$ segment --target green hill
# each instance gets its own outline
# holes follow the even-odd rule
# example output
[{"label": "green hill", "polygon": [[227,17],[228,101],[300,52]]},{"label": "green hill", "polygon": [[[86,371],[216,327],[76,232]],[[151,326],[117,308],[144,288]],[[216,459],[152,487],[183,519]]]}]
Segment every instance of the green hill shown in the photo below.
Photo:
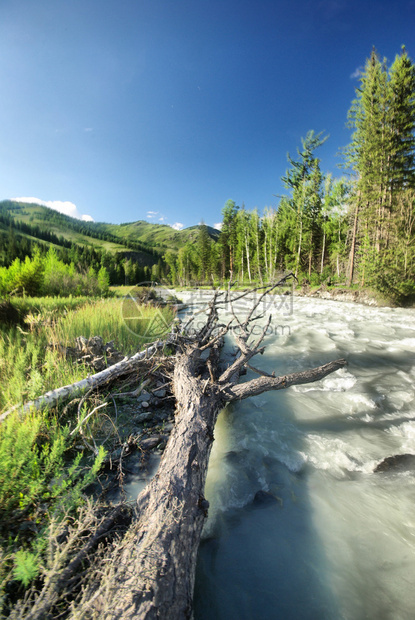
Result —
[{"label": "green hill", "polygon": [[[163,254],[168,249],[176,252],[181,247],[188,242],[194,243],[198,237],[199,225],[194,226],[178,231],[167,225],[155,224],[140,220],[139,221],[117,225],[111,224],[103,224],[97,223],[96,226],[101,228],[121,240],[129,241],[138,240],[142,243],[150,246],[154,248],[163,250]],[[218,239],[219,231],[207,226],[209,235],[215,241]]]},{"label": "green hill", "polygon": [[[44,255],[51,246],[55,248],[59,258],[66,264],[74,264],[80,273],[86,273],[92,267],[97,274],[101,267],[105,267],[109,275],[111,284],[124,284],[163,279],[168,272],[168,268],[163,258],[168,249],[175,253],[188,242],[195,244],[200,226],[193,226],[178,232],[169,226],[140,221],[118,225],[100,222],[83,221],[67,216],[47,207],[36,204],[21,203],[7,200],[0,202],[0,266],[9,267],[16,258],[24,260],[26,256],[32,256],[37,247]],[[220,232],[208,227],[209,236],[216,241]]]},{"label": "green hill", "polygon": [[[0,227],[4,230],[9,230],[10,226],[19,234],[47,242],[62,245],[66,242],[89,246],[108,252],[132,252],[136,254],[147,255],[154,264],[169,249],[175,252],[183,245],[188,242],[196,242],[199,226],[193,226],[183,230],[177,231],[167,225],[155,224],[144,221],[138,221],[119,225],[99,222],[86,222],[70,217],[44,206],[8,201],[2,201],[0,205]],[[217,240],[220,232],[208,226],[208,232],[212,239]]]}]

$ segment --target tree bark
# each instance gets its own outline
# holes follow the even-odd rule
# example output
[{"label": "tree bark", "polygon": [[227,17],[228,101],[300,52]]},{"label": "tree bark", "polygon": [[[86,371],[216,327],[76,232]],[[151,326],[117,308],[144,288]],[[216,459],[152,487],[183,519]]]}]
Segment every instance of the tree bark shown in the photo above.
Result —
[{"label": "tree bark", "polygon": [[360,192],[358,192],[358,200],[356,204],[353,228],[352,241],[349,257],[348,276],[348,286],[350,287],[353,283],[355,260],[356,246],[357,234],[358,220],[359,208]]},{"label": "tree bark", "polygon": [[222,404],[219,394],[204,389],[207,382],[194,376],[198,358],[197,351],[193,350],[178,357],[174,373],[174,386],[177,402],[176,422],[171,434],[156,475],[139,497],[137,502],[138,518],[113,559],[114,571],[110,579],[113,595],[111,599],[99,597],[92,617],[98,617],[124,620],[130,618],[150,619],[161,618],[172,620],[176,618],[190,618],[192,613],[192,599],[198,547],[204,522],[207,516],[208,504],[203,495],[209,457],[213,440],[213,429]]}]

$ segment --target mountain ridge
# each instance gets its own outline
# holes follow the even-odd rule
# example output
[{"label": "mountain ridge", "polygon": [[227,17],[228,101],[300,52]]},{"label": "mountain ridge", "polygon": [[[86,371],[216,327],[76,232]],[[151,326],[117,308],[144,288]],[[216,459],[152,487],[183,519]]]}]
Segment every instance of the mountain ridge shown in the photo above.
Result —
[{"label": "mountain ridge", "polygon": [[[100,249],[112,252],[137,251],[161,258],[168,249],[176,253],[186,243],[196,241],[200,225],[195,225],[178,231],[165,224],[152,223],[144,220],[139,220],[117,224],[79,220],[43,205],[26,203],[10,200],[0,201],[0,227],[3,231],[10,227],[15,228],[17,233],[44,240],[45,234],[53,235],[63,243],[65,241],[82,245],[91,245]],[[208,234],[215,242],[218,238],[220,232],[207,225]]]}]

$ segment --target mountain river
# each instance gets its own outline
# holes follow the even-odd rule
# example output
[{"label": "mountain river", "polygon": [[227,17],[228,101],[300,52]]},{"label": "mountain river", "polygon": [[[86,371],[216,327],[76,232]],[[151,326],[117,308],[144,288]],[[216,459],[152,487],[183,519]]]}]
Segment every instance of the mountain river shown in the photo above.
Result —
[{"label": "mountain river", "polygon": [[[278,297],[264,308],[273,315],[264,355],[256,357],[254,363],[259,369],[283,374],[308,368],[345,356],[349,365],[319,382],[268,393],[229,406],[219,415],[208,473],[206,492],[210,507],[199,553],[195,592],[195,620],[412,620],[415,616],[415,468],[374,473],[374,468],[386,457],[399,454],[415,454],[415,314],[414,310],[378,308],[318,299]],[[201,302],[193,295],[179,293],[186,303]],[[251,301],[239,302],[237,312],[243,312]]]}]

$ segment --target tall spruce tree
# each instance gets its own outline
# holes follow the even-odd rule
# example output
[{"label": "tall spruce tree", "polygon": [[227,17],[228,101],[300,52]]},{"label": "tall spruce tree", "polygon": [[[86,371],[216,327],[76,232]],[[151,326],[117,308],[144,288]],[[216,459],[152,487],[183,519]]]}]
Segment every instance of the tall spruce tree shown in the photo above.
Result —
[{"label": "tall spruce tree", "polygon": [[202,220],[199,227],[198,235],[196,244],[197,246],[197,254],[198,266],[199,278],[203,284],[208,280],[209,276],[210,258],[210,250],[211,242],[206,224]]},{"label": "tall spruce tree", "polygon": [[355,197],[351,219],[351,240],[348,273],[349,285],[353,282],[356,271],[356,256],[358,260],[359,280],[361,284],[369,283],[385,290],[385,281],[400,262],[387,260],[396,245],[396,239],[391,238],[397,215],[397,204],[402,204],[401,193],[415,186],[415,144],[414,140],[415,118],[415,69],[404,48],[388,72],[386,60],[381,61],[375,49],[367,61],[348,116],[349,126],[353,131],[351,144],[346,150],[346,160],[355,177]]},{"label": "tall spruce tree", "polygon": [[389,85],[391,140],[390,148],[391,152],[391,164],[390,168],[391,178],[390,196],[392,201],[394,192],[415,187],[415,182],[415,68],[404,47],[401,54],[396,56],[395,60],[390,69],[389,76]]}]

